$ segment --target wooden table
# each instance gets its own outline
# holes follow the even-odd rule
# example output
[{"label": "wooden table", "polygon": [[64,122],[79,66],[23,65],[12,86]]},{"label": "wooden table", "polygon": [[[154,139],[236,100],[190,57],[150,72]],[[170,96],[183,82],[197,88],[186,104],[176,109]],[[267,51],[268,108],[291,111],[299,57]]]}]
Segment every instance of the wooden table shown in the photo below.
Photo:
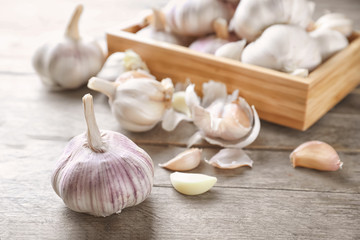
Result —
[{"label": "wooden table", "polygon": [[[31,65],[30,59],[35,49],[49,36],[60,35],[75,5],[75,0],[55,1],[35,0],[30,2],[25,0],[7,1],[2,0],[0,14],[0,200],[0,239],[220,239],[360,239],[360,87],[356,89],[306,132],[297,131],[262,121],[262,129],[257,141],[245,149],[254,162],[253,169],[245,167],[233,170],[219,170],[203,162],[196,170],[191,171],[215,176],[219,179],[213,190],[198,196],[186,196],[177,192],[171,187],[169,176],[171,172],[158,167],[158,163],[164,162],[185,149],[186,141],[196,129],[191,123],[183,123],[172,133],[165,132],[158,126],[150,132],[136,134],[123,131],[112,116],[105,96],[93,92],[97,120],[100,128],[123,132],[150,154],[156,167],[154,188],[149,198],[140,205],[126,209],[119,215],[102,218],[77,213],[67,209],[51,187],[50,176],[56,161],[69,139],[85,130],[81,97],[90,91],[85,87],[76,91],[58,92],[48,92],[41,84]],[[105,30],[131,18],[142,9],[163,5],[167,1],[123,0],[96,1],[92,0],[85,3],[85,9],[81,24],[81,32],[94,36],[103,36]],[[322,172],[301,168],[293,169],[289,160],[289,154],[297,145],[313,139],[325,141],[335,147],[344,163],[343,170],[335,172]],[[360,29],[360,2],[356,0],[337,1],[317,0],[316,17],[326,9],[346,13],[355,23],[356,29]],[[204,148],[204,156],[210,157],[220,149],[203,142],[197,146]]]}]

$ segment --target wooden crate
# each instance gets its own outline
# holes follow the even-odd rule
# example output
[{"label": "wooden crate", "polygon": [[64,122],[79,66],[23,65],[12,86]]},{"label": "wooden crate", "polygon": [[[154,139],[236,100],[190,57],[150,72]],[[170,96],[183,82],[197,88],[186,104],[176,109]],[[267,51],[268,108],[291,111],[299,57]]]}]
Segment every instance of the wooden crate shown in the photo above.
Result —
[{"label": "wooden crate", "polygon": [[197,85],[197,90],[200,90],[202,83],[211,80],[220,81],[226,84],[230,92],[239,88],[240,95],[246,99],[248,103],[255,106],[261,119],[300,130],[306,130],[318,120],[360,83],[360,34],[354,33],[350,38],[350,46],[333,56],[310,73],[309,77],[303,78],[261,67],[242,63],[234,60],[217,57],[209,54],[203,54],[181,46],[138,37],[134,33],[144,27],[145,18],[140,18],[127,24],[120,30],[108,31],[107,38],[109,53],[131,49],[138,53],[147,64],[152,74],[159,79],[169,77],[175,82],[183,82],[188,78]]}]

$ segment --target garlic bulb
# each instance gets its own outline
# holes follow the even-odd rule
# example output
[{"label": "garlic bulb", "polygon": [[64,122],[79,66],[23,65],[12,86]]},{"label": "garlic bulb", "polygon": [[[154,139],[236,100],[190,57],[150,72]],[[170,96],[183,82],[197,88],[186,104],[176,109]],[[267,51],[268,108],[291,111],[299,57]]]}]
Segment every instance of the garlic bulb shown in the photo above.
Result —
[{"label": "garlic bulb", "polygon": [[242,57],[242,62],[256,65],[281,71],[290,73],[300,68],[303,69],[312,70],[321,63],[321,54],[317,42],[312,38],[309,35],[306,31],[299,27],[290,25],[273,25],[265,30],[261,36],[256,41],[251,43],[243,50]]},{"label": "garlic bulb", "polygon": [[353,30],[353,22],[348,18],[344,15],[339,13],[329,13],[320,17],[315,23],[315,27],[316,29],[320,29],[324,28],[327,29],[332,29],[340,32],[344,35],[346,36],[350,36]]},{"label": "garlic bulb", "polygon": [[175,172],[170,175],[170,179],[173,186],[177,191],[183,194],[188,195],[198,195],[206,192],[212,188],[215,184],[217,182],[217,178],[203,174],[189,173],[185,173]]},{"label": "garlic bulb", "polygon": [[215,51],[215,56],[223,57],[240,61],[243,50],[246,44],[246,40],[241,40],[239,41],[227,43],[220,47]]},{"label": "garlic bulb", "polygon": [[198,141],[203,138],[210,143],[225,147],[236,148],[242,148],[252,143],[258,135],[260,130],[260,120],[254,107],[251,108],[245,100],[244,98],[238,97],[238,91],[234,91],[231,95],[228,96],[225,84],[212,81],[203,84],[203,97],[201,105],[197,101],[196,94],[193,87],[188,87],[189,94],[194,96],[187,99],[192,99],[188,104],[191,109],[193,122],[198,127],[200,131],[196,133],[189,139],[188,146],[195,144]]},{"label": "garlic bulb", "polygon": [[166,29],[164,21],[164,17],[162,13],[157,9],[153,9],[153,20],[150,25],[136,32],[136,35],[143,37],[150,38],[156,40],[175,44],[183,46],[187,46],[192,40],[192,38],[187,37],[178,35],[173,33],[169,30]]},{"label": "garlic bulb", "polygon": [[320,28],[310,32],[310,36],[315,39],[318,45],[321,54],[322,60],[325,60],[337,52],[338,52],[348,46],[348,41],[346,37],[341,33],[335,30],[324,28]]},{"label": "garlic bulb", "polygon": [[308,28],[312,22],[312,17],[315,5],[313,3],[306,0],[241,0],[236,10],[231,23],[231,29],[233,29],[240,38],[244,38],[249,42],[254,41],[261,33],[266,28],[274,24],[289,24],[296,25],[304,29]]},{"label": "garlic bulb", "polygon": [[139,204],[147,198],[152,190],[154,174],[154,168],[152,160],[147,153],[125,136],[119,133],[111,131],[100,131],[96,123],[93,107],[92,96],[88,94],[83,97],[85,117],[88,129],[86,133],[81,134],[73,138],[68,144],[59,160],[51,178],[52,186],[58,196],[62,198],[67,207],[77,212],[87,213],[96,216],[108,216],[114,213],[119,213],[125,208]]},{"label": "garlic bulb", "polygon": [[235,9],[234,3],[229,1],[213,0],[171,0],[167,5],[164,10],[165,17],[166,23],[172,31],[181,35],[186,36],[193,36],[197,37],[205,35],[213,32],[213,21],[219,18],[223,18],[228,21],[229,21],[233,14]]},{"label": "garlic bulb", "polygon": [[294,167],[298,167],[298,166],[302,167],[315,169],[323,171],[335,171],[342,167],[343,163],[340,159],[335,149],[328,144],[324,142],[318,141],[311,141],[303,143],[299,146],[290,154],[290,158]]},{"label": "garlic bulb", "polygon": [[233,35],[229,36],[228,29],[226,20],[221,18],[219,18],[214,21],[214,25],[215,35],[211,35],[206,37],[200,38],[190,44],[189,48],[197,51],[205,53],[214,54],[218,48],[219,49],[222,46],[232,41],[233,41],[237,40],[235,36]]},{"label": "garlic bulb", "polygon": [[73,89],[77,88],[85,84],[89,78],[96,75],[100,70],[105,60],[105,56],[99,44],[95,41],[90,41],[82,39],[79,34],[78,26],[78,22],[83,9],[82,5],[79,5],[76,9],[69,24],[65,33],[65,38],[60,41],[53,43],[49,43],[39,48],[35,53],[32,60],[35,69],[43,83],[52,90]]},{"label": "garlic bulb", "polygon": [[156,124],[162,120],[165,110],[171,106],[171,101],[174,88],[171,79],[165,79],[160,82],[152,78],[135,78],[122,82],[115,82],[115,83],[93,77],[89,81],[88,86],[89,88],[100,92],[108,96],[110,105],[113,113],[119,122],[122,128],[130,131],[139,132],[147,131],[153,128]]},{"label": "garlic bulb", "polygon": [[202,150],[197,148],[191,148],[175,156],[175,157],[163,164],[159,164],[159,166],[170,170],[177,171],[186,171],[191,170],[197,167],[200,163]]}]

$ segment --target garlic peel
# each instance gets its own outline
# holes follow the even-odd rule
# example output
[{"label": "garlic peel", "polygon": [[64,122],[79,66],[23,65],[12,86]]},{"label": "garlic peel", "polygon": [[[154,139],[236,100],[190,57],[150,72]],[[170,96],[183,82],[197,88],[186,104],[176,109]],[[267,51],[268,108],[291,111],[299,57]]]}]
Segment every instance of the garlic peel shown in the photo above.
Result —
[{"label": "garlic peel", "polygon": [[209,160],[205,160],[208,164],[212,165],[218,168],[225,169],[233,169],[241,167],[246,166],[252,167],[253,163],[253,162],[247,154],[241,149],[233,149],[227,148],[229,149],[222,149]]},{"label": "garlic peel", "polygon": [[350,36],[353,30],[353,24],[352,20],[351,20],[344,15],[339,13],[329,13],[320,17],[315,23],[315,28],[318,29],[324,28],[325,29],[332,29],[338,31],[344,35],[346,36]]},{"label": "garlic peel", "polygon": [[170,170],[177,171],[188,171],[193,169],[197,167],[200,163],[202,150],[197,148],[192,148],[180,153],[170,160],[163,164],[159,164],[159,166]]},{"label": "garlic peel", "polygon": [[57,195],[62,198],[67,207],[77,212],[87,213],[96,216],[108,216],[114,213],[120,213],[122,209],[139,204],[149,196],[153,185],[154,169],[153,163],[149,155],[124,135],[113,131],[99,130],[97,126],[93,110],[92,96],[88,94],[83,97],[85,118],[88,127],[88,131],[73,138],[68,144],[59,160],[51,178],[52,186]]},{"label": "garlic peel", "polygon": [[170,175],[170,179],[173,186],[177,191],[183,194],[188,195],[198,195],[206,192],[212,188],[217,181],[217,178],[203,174],[187,173],[186,173],[175,172]]},{"label": "garlic peel", "polygon": [[302,167],[315,169],[323,171],[335,171],[341,168],[343,164],[340,159],[335,149],[328,144],[324,142],[318,141],[310,141],[302,144],[295,149],[290,155],[290,160],[292,161],[293,167]]}]

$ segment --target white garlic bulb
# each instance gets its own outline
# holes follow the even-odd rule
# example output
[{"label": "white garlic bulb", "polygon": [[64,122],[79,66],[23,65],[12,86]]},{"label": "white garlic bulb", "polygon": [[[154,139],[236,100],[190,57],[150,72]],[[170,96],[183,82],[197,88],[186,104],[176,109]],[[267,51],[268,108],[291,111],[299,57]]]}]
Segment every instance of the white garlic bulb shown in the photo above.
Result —
[{"label": "white garlic bulb", "polygon": [[327,29],[332,29],[340,32],[344,35],[346,36],[350,36],[353,30],[353,24],[352,20],[351,20],[344,15],[339,13],[329,13],[320,17],[315,23],[315,28],[318,29],[324,28]]},{"label": "white garlic bulb", "polygon": [[171,101],[174,89],[171,79],[164,79],[160,82],[152,78],[135,78],[120,82],[111,82],[94,77],[89,80],[88,87],[91,89],[101,92],[109,97],[109,103],[113,113],[119,122],[122,128],[130,131],[139,132],[147,131],[153,128],[157,123],[161,121],[165,112],[171,105]]},{"label": "white garlic bulb", "polygon": [[136,32],[136,35],[143,37],[150,38],[156,40],[175,44],[183,46],[187,46],[192,40],[192,38],[181,36],[171,32],[170,30],[166,29],[165,24],[163,19],[164,17],[162,12],[157,9],[153,9],[153,17],[152,21],[150,25]]},{"label": "white garlic bulb", "polygon": [[226,84],[211,81],[203,84],[203,98],[201,104],[199,104],[193,86],[188,86],[187,91],[193,95],[193,97],[187,97],[193,100],[188,104],[191,109],[192,117],[194,124],[199,128],[199,132],[196,133],[189,139],[188,146],[191,146],[199,140],[203,138],[210,143],[225,147],[236,148],[242,148],[252,143],[258,135],[260,130],[260,120],[254,107],[251,108],[245,100],[244,98],[238,97],[238,91],[234,91],[232,95],[227,95]]},{"label": "white garlic bulb", "polygon": [[154,167],[150,156],[133,142],[125,136],[119,133],[111,131],[100,131],[96,123],[93,107],[92,96],[88,94],[83,97],[85,117],[88,129],[86,133],[81,134],[73,138],[68,144],[58,162],[51,179],[53,188],[57,194],[62,198],[67,207],[77,212],[87,213],[96,216],[108,216],[114,213],[120,213],[122,209],[139,204],[147,198],[152,190],[154,174]]},{"label": "white garlic bulb", "polygon": [[243,51],[241,61],[245,63],[252,64],[285,72],[291,73],[299,69],[303,69],[312,70],[321,63],[321,57],[320,50],[316,41],[312,38],[309,35],[305,30],[299,27],[291,25],[284,25],[280,24],[278,25],[274,25],[266,29],[260,37],[256,41],[249,44]]},{"label": "white garlic bulb", "polygon": [[43,83],[52,90],[74,89],[86,84],[89,78],[96,75],[100,70],[105,60],[105,56],[99,44],[95,41],[90,41],[82,39],[79,34],[78,26],[78,22],[83,9],[82,5],[79,5],[76,9],[68,26],[65,34],[65,38],[58,42],[46,44],[38,49],[34,54],[32,62],[35,69]]},{"label": "white garlic bulb", "polygon": [[229,21],[233,14],[235,9],[235,4],[229,1],[213,0],[171,0],[167,5],[164,10],[165,17],[166,23],[172,31],[184,36],[194,36],[196,37],[205,35],[213,32],[213,21],[219,18],[223,18],[228,21]]},{"label": "white garlic bulb", "polygon": [[315,39],[318,45],[321,54],[322,60],[325,60],[337,52],[338,52],[348,46],[348,40],[343,34],[338,31],[330,29],[324,28],[319,28],[309,33],[311,37]]},{"label": "white garlic bulb", "polygon": [[249,42],[253,41],[259,36],[264,29],[274,24],[291,24],[296,25],[304,29],[308,28],[312,22],[312,17],[314,9],[314,3],[303,0],[241,0],[237,8],[231,23],[231,29],[233,29],[240,38],[244,38]]}]

